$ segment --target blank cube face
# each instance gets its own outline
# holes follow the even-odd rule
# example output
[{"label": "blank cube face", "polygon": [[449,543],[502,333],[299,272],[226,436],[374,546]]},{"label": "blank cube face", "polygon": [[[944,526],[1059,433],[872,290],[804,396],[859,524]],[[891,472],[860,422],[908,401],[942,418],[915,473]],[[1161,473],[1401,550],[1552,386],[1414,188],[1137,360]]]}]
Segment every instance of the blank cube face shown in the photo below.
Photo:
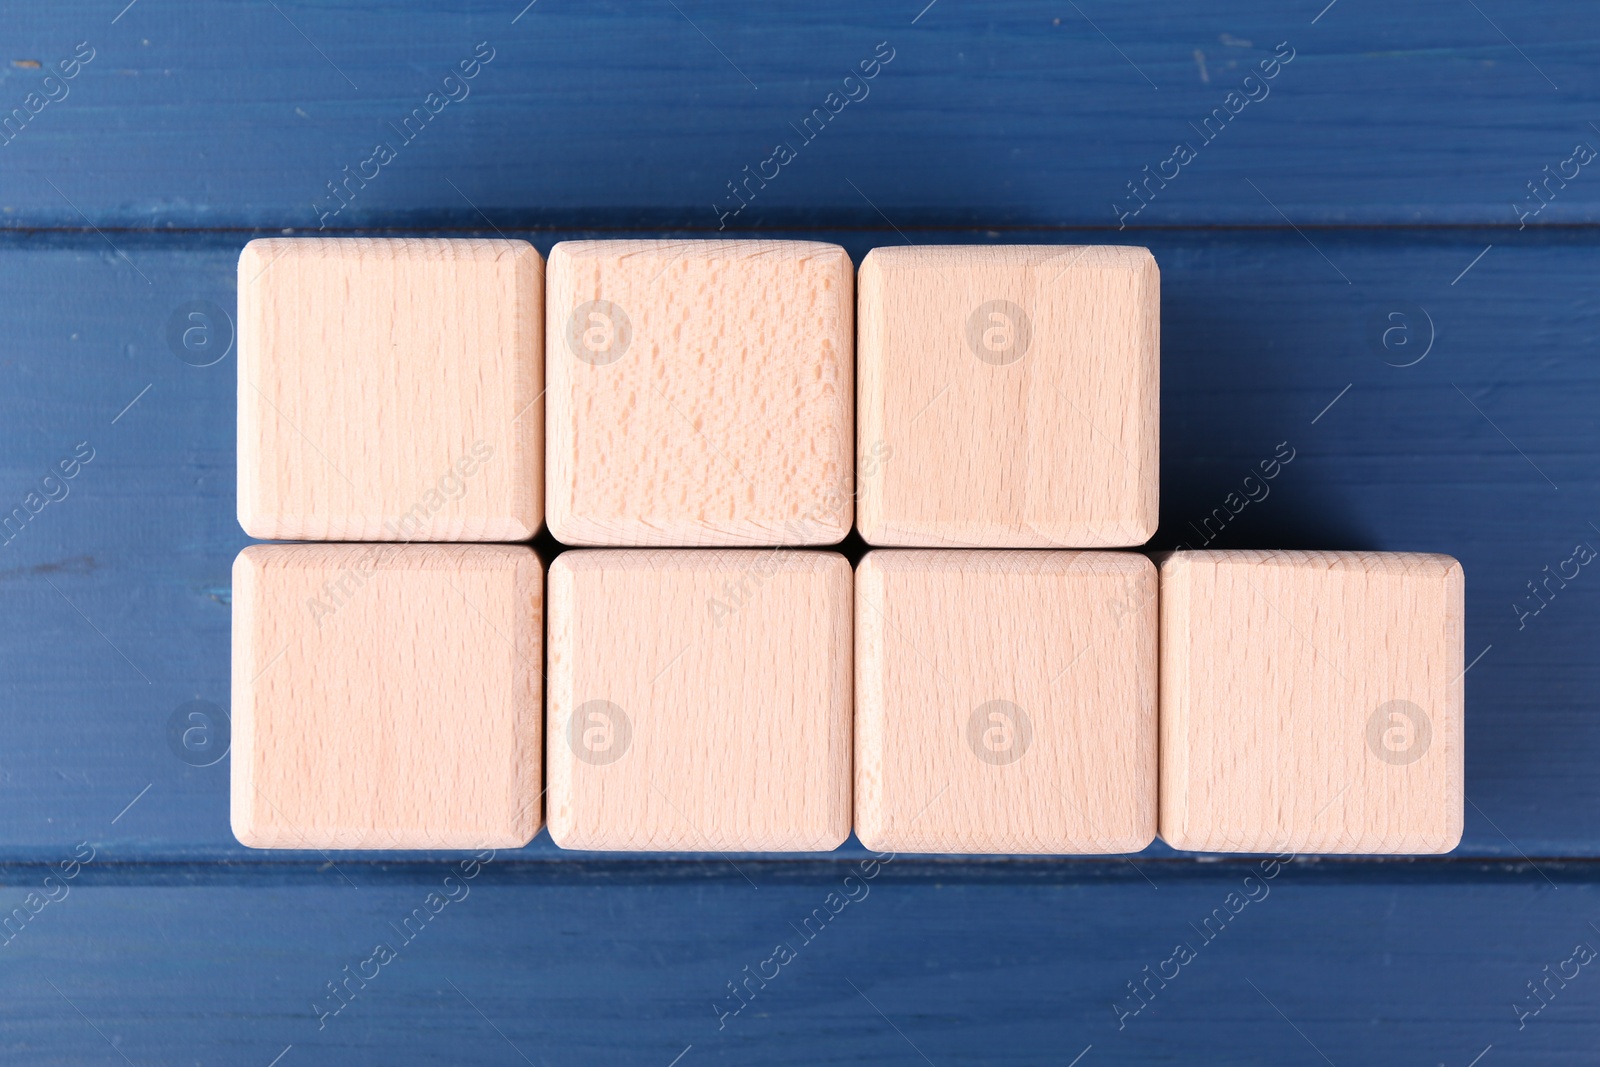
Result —
[{"label": "blank cube face", "polygon": [[1200,551],[1174,553],[1161,564],[1161,836],[1175,848],[1224,852],[1435,853],[1450,851],[1459,841],[1463,818],[1463,572],[1449,556],[1400,553]]},{"label": "blank cube face", "polygon": [[1128,247],[1003,246],[875,248],[862,263],[859,282],[859,528],[869,544],[939,547],[1110,547],[1142,544],[1154,533],[1158,518],[1159,272],[1148,250]]},{"label": "blank cube face", "polygon": [[265,848],[438,848],[521,847],[540,827],[542,567],[532,549],[511,546],[275,545],[245,548],[234,564],[232,822],[235,835],[244,845]]},{"label": "blank cube face", "polygon": [[837,848],[850,833],[851,569],[839,554],[780,550],[701,551],[629,550],[568,552],[557,557],[550,569],[548,800],[551,838],[565,849],[657,851],[811,851]]},{"label": "blank cube face", "polygon": [[1156,574],[1141,554],[1093,552],[974,552],[887,550],[868,553],[857,573],[856,832],[865,846],[877,850],[967,853],[1116,853],[1137,851],[1152,842],[1156,824]]},{"label": "blank cube face", "polygon": [[523,241],[404,239],[266,239],[247,244],[239,260],[238,519],[250,536],[266,539],[397,541],[513,541],[531,538],[542,522],[542,263],[536,250]]},{"label": "blank cube face", "polygon": [[595,241],[558,244],[551,250],[547,344],[549,431],[548,521],[557,540],[576,545],[757,545],[837,543],[852,524],[853,270],[847,254],[837,246],[804,242],[738,241]]}]

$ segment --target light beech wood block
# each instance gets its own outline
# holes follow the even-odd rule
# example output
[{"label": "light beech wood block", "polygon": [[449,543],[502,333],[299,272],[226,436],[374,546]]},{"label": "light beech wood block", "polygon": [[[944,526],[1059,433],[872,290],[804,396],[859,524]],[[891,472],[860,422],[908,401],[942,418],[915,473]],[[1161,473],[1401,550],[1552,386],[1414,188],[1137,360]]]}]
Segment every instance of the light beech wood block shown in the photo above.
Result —
[{"label": "light beech wood block", "polygon": [[1215,852],[1442,853],[1459,843],[1463,823],[1464,576],[1460,564],[1449,556],[1407,553],[1279,551],[1193,551],[1170,554],[1161,562],[1161,837],[1175,848]]},{"label": "light beech wood block", "polygon": [[789,241],[582,241],[557,244],[550,252],[546,348],[549,392],[547,512],[551,531],[562,543],[578,545],[814,545],[838,543],[853,521],[853,269],[848,254],[835,245]]},{"label": "light beech wood block", "polygon": [[862,262],[859,279],[858,365],[858,527],[868,544],[939,547],[1116,547],[1144,544],[1158,526],[1160,272],[1144,248],[1101,246],[877,247]]},{"label": "light beech wood block", "polygon": [[250,241],[238,263],[238,518],[248,535],[264,539],[395,541],[518,541],[533,537],[542,522],[542,262],[536,250],[524,241],[415,239],[273,239]]},{"label": "light beech wood block", "polygon": [[523,846],[541,826],[541,738],[542,566],[532,548],[500,545],[321,545],[255,545],[241,552],[233,567],[232,827],[240,842],[251,847],[315,849],[442,849]]},{"label": "light beech wood block", "polygon": [[958,853],[1123,853],[1141,850],[1153,840],[1156,827],[1157,745],[1156,570],[1147,558],[1130,552],[875,550],[859,564],[856,585],[856,831],[864,846],[879,851]]},{"label": "light beech wood block", "polygon": [[549,709],[547,729],[549,827],[554,843],[571,849],[661,851],[820,851],[840,846],[850,832],[852,573],[846,558],[835,553],[789,550],[634,550],[576,550],[558,555],[549,569]]}]

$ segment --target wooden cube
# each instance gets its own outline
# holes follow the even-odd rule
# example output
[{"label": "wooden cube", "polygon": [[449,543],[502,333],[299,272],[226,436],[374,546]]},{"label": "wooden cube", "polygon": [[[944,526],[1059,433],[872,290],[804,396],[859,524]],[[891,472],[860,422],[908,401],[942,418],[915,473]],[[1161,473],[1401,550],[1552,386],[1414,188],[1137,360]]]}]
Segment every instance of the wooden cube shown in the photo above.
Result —
[{"label": "wooden cube", "polygon": [[862,263],[859,280],[858,527],[869,544],[941,547],[1111,547],[1143,544],[1158,526],[1159,273],[1152,255],[1143,248],[1102,246],[995,246],[991,247],[889,247],[873,249]]},{"label": "wooden cube", "polygon": [[873,850],[956,853],[1120,853],[1141,850],[1153,840],[1156,826],[1157,743],[1156,572],[1147,557],[1129,552],[876,550],[864,557],[857,572],[856,833]]},{"label": "wooden cube", "polygon": [[255,545],[241,552],[233,568],[232,826],[242,844],[264,848],[404,849],[518,847],[529,842],[541,824],[541,712],[542,567],[528,547],[489,545],[323,545]]},{"label": "wooden cube", "polygon": [[239,259],[238,518],[248,535],[264,539],[395,541],[517,541],[532,537],[542,522],[542,264],[536,249],[522,240],[356,239],[266,239],[249,242]]},{"label": "wooden cube", "polygon": [[548,522],[557,540],[573,545],[740,545],[833,544],[843,539],[852,525],[853,423],[853,269],[847,254],[835,245],[787,241],[582,241],[557,244],[550,252],[547,337],[548,411]]},{"label": "wooden cube", "polygon": [[550,837],[561,847],[592,850],[811,851],[835,849],[850,832],[851,702],[851,569],[845,558],[832,552],[777,550],[596,550],[564,552],[550,565],[549,708],[547,732]]},{"label": "wooden cube", "polygon": [[1175,848],[1218,852],[1441,853],[1458,844],[1463,824],[1463,647],[1464,581],[1460,564],[1449,556],[1407,553],[1276,551],[1185,551],[1167,556],[1161,564],[1161,836]]}]

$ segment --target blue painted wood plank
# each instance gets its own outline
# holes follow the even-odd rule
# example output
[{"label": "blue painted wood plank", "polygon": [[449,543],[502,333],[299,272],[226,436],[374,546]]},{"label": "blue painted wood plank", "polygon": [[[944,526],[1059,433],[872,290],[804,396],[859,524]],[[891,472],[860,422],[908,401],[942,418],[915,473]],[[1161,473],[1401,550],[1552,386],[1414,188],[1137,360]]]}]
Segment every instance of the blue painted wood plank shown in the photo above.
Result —
[{"label": "blue painted wood plank", "polygon": [[[474,0],[437,12],[377,1],[0,5],[0,283],[0,510],[38,508],[0,551],[0,1046],[8,1062],[394,1063],[1037,1062],[1591,1062],[1600,1037],[1600,988],[1577,947],[1600,948],[1596,579],[1551,579],[1600,538],[1595,232],[1600,186],[1581,146],[1599,146],[1593,7],[1582,0],[1275,4],[779,3],[752,10],[720,0],[641,5]],[[1158,846],[1131,862],[897,859],[870,869],[857,842],[826,859],[599,857],[557,852],[545,837],[466,876],[457,856],[251,854],[231,841],[222,734],[209,752],[173,746],[173,732],[226,714],[231,558],[246,541],[233,519],[233,260],[248,232],[319,227],[506,231],[547,247],[562,237],[717,232],[839,240],[857,257],[880,242],[1132,240],[1152,245],[1164,270],[1163,509],[1156,543],[1443,550],[1463,558],[1469,581],[1467,834],[1456,857],[1413,862],[1199,863]],[[1292,450],[1266,497],[1219,516],[1246,473]]]},{"label": "blue painted wood plank", "polygon": [[[1545,584],[1581,544],[1600,546],[1600,425],[1596,232],[1568,229],[1518,235],[1501,230],[1152,231],[1146,235],[1164,274],[1163,493],[1157,545],[1307,547],[1449,551],[1466,564],[1468,602],[1467,679],[1467,828],[1461,854],[1508,858],[1599,855],[1600,670],[1592,649],[1600,612],[1600,582],[1583,566],[1574,580]],[[246,540],[234,519],[234,364],[231,355],[170,347],[167,329],[201,302],[231,309],[239,235],[13,235],[0,244],[0,278],[10,298],[0,311],[0,515],[48,488],[43,477],[86,445],[94,454],[0,551],[0,716],[8,729],[0,757],[0,860],[44,858],[85,838],[123,859],[235,859],[249,855],[228,832],[226,760],[174,753],[168,727],[196,699],[226,709],[229,687],[230,561]],[[1261,462],[1292,451],[1269,491],[1217,530],[1215,512]],[[795,233],[843,242],[856,257],[898,233]],[[1007,240],[1104,239],[1105,233],[1021,232]],[[213,345],[226,346],[232,326],[212,311]],[[562,858],[541,836],[528,857]],[[905,232],[912,241],[950,240],[951,233]],[[571,234],[532,234],[542,250]]]},{"label": "blue painted wood plank", "polygon": [[501,226],[718,228],[727,210],[738,228],[962,225],[1067,226],[1360,223],[1594,223],[1600,180],[1573,149],[1596,146],[1597,24],[1586,0],[1307,4],[1029,3],[864,5],[841,0],[749,6],[718,0],[653,5],[474,2],[425,11],[391,0],[338,3],[144,2],[129,6],[74,0],[48,5],[7,5],[0,73],[0,158],[0,224],[16,227],[263,227],[482,226],[479,207]]},{"label": "blue painted wood plank", "polygon": [[[17,929],[2,949],[0,1049],[15,1063],[482,1064],[923,1063],[1048,1064],[1153,1063],[1308,1064],[1424,1063],[1515,1062],[1590,1064],[1600,1039],[1600,975],[1595,975],[1600,897],[1592,871],[1427,864],[1428,876],[1402,866],[1146,864],[1143,877],[1125,867],[1070,873],[1052,864],[999,881],[966,867],[937,872],[902,858],[851,871],[751,867],[751,879],[707,877],[703,864],[665,879],[636,880],[501,870],[498,858],[468,878],[459,867],[321,876],[205,878],[191,884],[96,873],[98,857]],[[44,886],[39,870],[9,876],[0,900],[8,909]]]}]

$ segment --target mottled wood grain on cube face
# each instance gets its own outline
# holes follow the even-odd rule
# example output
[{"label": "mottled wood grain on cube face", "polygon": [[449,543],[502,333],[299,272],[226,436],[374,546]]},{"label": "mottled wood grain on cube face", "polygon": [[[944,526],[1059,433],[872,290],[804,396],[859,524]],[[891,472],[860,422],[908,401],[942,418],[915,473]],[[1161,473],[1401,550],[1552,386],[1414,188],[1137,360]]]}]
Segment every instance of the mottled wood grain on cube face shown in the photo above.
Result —
[{"label": "mottled wood grain on cube face", "polygon": [[862,262],[859,281],[858,365],[859,525],[864,538],[873,545],[992,547],[1115,547],[1141,544],[1153,534],[1157,521],[1159,470],[1159,272],[1148,250],[1110,245],[875,248]]},{"label": "mottled wood grain on cube face", "polygon": [[265,848],[430,848],[517,847],[527,843],[541,825],[541,705],[542,567],[535,552],[519,545],[253,545],[237,556],[233,573],[232,826],[242,844]]},{"label": "mottled wood grain on cube face", "polygon": [[1449,556],[1412,553],[1272,551],[1201,551],[1171,553],[1161,561],[1161,837],[1176,848],[1207,851],[1361,853],[1440,853],[1456,847],[1463,825],[1464,580],[1461,565]]},{"label": "mottled wood grain on cube face", "polygon": [[239,259],[238,516],[249,535],[268,539],[469,541],[524,540],[537,532],[543,517],[542,331],[543,273],[540,255],[528,242],[500,240],[275,238],[251,241]]},{"label": "mottled wood grain on cube face", "polygon": [[835,553],[795,550],[623,550],[575,550],[556,557],[550,569],[549,706],[547,729],[549,825],[555,844],[573,849],[667,851],[813,851],[837,848],[850,834],[852,575],[847,559]]},{"label": "mottled wood grain on cube face", "polygon": [[720,545],[833,544],[847,535],[853,520],[853,269],[847,254],[836,245],[789,241],[583,241],[558,243],[551,251],[546,339],[549,394],[547,509],[552,533],[564,543],[587,545]]},{"label": "mottled wood grain on cube face", "polygon": [[1153,840],[1156,824],[1156,575],[1148,558],[1131,552],[887,550],[868,552],[856,574],[856,831],[865,846],[878,850],[966,853],[1116,853],[1137,851]]}]

